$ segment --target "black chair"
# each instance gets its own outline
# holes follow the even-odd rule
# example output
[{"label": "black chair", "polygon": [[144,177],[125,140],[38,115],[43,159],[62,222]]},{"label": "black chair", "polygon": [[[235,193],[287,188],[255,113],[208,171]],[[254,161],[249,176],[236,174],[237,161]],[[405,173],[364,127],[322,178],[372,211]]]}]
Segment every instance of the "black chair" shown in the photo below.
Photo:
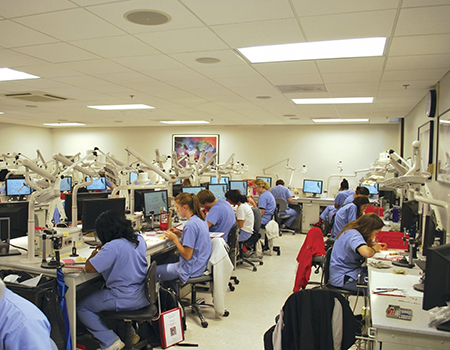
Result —
[{"label": "black chair", "polygon": [[[230,230],[228,237],[229,256],[231,261],[233,265],[233,269],[235,270],[238,259],[239,253],[239,227],[237,223],[235,223]],[[231,276],[230,281],[234,281],[235,284],[239,284],[239,279],[235,276]],[[229,282],[228,286],[231,291],[234,291],[235,289],[231,282]]]},{"label": "black chair", "polygon": [[149,344],[148,340],[144,337],[137,343],[133,345],[133,325],[139,324],[148,321],[153,321],[159,319],[159,314],[158,310],[160,310],[159,299],[159,285],[156,278],[156,262],[152,262],[148,270],[145,283],[145,295],[150,303],[151,304],[143,308],[137,310],[117,311],[105,311],[101,313],[104,318],[108,319],[112,319],[116,321],[118,334],[119,336],[125,344],[124,349],[141,349]]},{"label": "black chair", "polygon": [[277,222],[280,228],[280,235],[284,232],[295,234],[295,230],[287,228],[286,227],[282,228],[282,221],[291,217],[291,215],[283,214],[281,213],[288,209],[288,205],[285,199],[283,198],[275,198],[276,202],[276,206],[275,219]]},{"label": "black chair", "polygon": [[261,237],[261,234],[259,233],[261,226],[261,211],[257,208],[252,207],[252,209],[254,216],[253,234],[248,240],[243,242],[239,242],[239,254],[238,258],[236,262],[237,264],[241,264],[246,263],[253,267],[253,271],[257,271],[257,266],[256,268],[255,262],[259,262],[260,265],[264,265],[262,259],[255,256],[253,257],[245,257],[244,252],[244,244],[252,247],[253,251],[255,251],[255,246],[257,242]]}]

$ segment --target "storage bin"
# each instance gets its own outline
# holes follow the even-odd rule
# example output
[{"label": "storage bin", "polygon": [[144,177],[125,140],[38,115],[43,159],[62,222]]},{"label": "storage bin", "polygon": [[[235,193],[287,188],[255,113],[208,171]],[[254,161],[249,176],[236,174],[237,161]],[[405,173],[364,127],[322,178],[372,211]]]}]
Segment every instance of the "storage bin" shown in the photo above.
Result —
[{"label": "storage bin", "polygon": [[402,232],[386,231],[380,231],[375,240],[377,242],[383,242],[387,244],[387,249],[397,249],[408,250],[409,242],[408,244],[409,237],[410,236],[406,235],[406,241],[403,240],[404,233]]}]

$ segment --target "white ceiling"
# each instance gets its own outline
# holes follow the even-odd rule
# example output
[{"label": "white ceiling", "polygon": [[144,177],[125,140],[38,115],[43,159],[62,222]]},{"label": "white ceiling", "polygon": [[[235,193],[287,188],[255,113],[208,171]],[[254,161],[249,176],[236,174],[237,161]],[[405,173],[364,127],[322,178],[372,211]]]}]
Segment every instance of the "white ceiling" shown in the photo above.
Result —
[{"label": "white ceiling", "polygon": [[[160,120],[211,120],[213,125],[298,125],[313,124],[311,118],[370,118],[370,123],[386,123],[392,118],[405,116],[450,69],[450,0],[320,0],[119,0],[0,0],[0,67],[6,67],[37,75],[43,78],[0,83],[0,122],[39,126],[43,123],[65,121],[86,123],[88,127],[111,126],[161,126]],[[385,54],[381,57],[251,64],[237,53],[237,47],[379,36],[388,37]],[[293,104],[291,98],[348,97],[375,97],[374,104],[349,105],[301,106]],[[124,13],[140,9],[155,10],[169,14],[172,21],[158,26],[146,26],[131,23],[124,18]],[[66,97],[67,101],[33,102],[4,97],[3,94],[37,92]],[[123,104],[140,103],[155,106],[155,110],[125,111],[101,111],[89,109],[86,105]],[[276,86],[320,84],[327,90],[315,92],[282,93]],[[195,60],[202,57],[218,58],[220,63],[203,65]]]}]

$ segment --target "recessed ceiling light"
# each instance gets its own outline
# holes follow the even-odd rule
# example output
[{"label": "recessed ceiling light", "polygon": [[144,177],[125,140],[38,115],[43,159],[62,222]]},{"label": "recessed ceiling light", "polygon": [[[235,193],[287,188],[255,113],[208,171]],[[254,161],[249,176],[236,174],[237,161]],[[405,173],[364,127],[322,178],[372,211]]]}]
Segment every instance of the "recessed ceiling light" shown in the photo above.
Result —
[{"label": "recessed ceiling light", "polygon": [[143,109],[154,109],[155,107],[150,106],[142,104],[127,104],[125,105],[106,105],[92,106],[88,106],[86,107],[101,110],[124,110]]},{"label": "recessed ceiling light", "polygon": [[0,112],[0,114],[2,114],[3,116],[4,112]]},{"label": "recessed ceiling light", "polygon": [[373,97],[352,97],[350,98],[321,98],[299,99],[292,99],[292,101],[296,104],[356,104],[373,103]]},{"label": "recessed ceiling light", "polygon": [[206,124],[210,123],[207,121],[199,120],[193,121],[160,121],[160,123],[169,124]]},{"label": "recessed ceiling light", "polygon": [[363,122],[367,122],[370,120],[368,119],[328,119],[325,118],[321,119],[312,119],[313,122],[318,123],[342,123]]},{"label": "recessed ceiling light", "polygon": [[376,37],[372,38],[363,38],[312,42],[308,42],[284,44],[272,45],[238,48],[237,50],[252,63],[292,61],[342,58],[357,57],[370,57],[383,55],[386,39],[385,37]]},{"label": "recessed ceiling light", "polygon": [[270,96],[256,96],[257,99],[269,99],[272,97]]},{"label": "recessed ceiling light", "polygon": [[167,14],[163,12],[152,10],[135,10],[127,12],[123,16],[129,21],[136,24],[152,26],[161,25],[167,23],[171,21],[171,17]]},{"label": "recessed ceiling light", "polygon": [[450,120],[445,120],[441,119],[440,118],[439,123],[443,123],[447,124],[450,123]]},{"label": "recessed ceiling light", "polygon": [[0,81],[11,81],[16,80],[33,79],[37,79],[41,77],[33,75],[24,72],[18,71],[8,68],[0,68]]},{"label": "recessed ceiling light", "polygon": [[49,126],[84,126],[87,124],[79,123],[73,123],[67,122],[69,123],[45,123],[42,125]]},{"label": "recessed ceiling light", "polygon": [[200,58],[197,58],[196,61],[200,63],[207,64],[212,64],[220,62],[220,60],[216,58],[208,57],[204,57]]}]

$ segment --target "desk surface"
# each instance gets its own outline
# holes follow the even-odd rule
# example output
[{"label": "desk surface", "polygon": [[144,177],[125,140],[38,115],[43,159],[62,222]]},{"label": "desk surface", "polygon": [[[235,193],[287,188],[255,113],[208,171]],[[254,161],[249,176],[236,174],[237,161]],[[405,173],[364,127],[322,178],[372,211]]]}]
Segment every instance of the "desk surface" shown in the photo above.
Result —
[{"label": "desk surface", "polygon": [[316,203],[320,205],[330,205],[334,203],[334,198],[311,197],[310,197],[293,197],[293,198],[292,202],[297,204],[298,203]]},{"label": "desk surface", "polygon": [[[372,320],[372,326],[377,329],[381,341],[391,342],[400,341],[405,344],[409,342],[420,348],[420,342],[424,341],[427,345],[421,348],[439,348],[442,346],[450,348],[450,332],[440,331],[433,327],[428,326],[430,312],[422,309],[422,303],[423,293],[413,290],[413,285],[419,282],[421,270],[416,266],[412,269],[404,268],[406,275],[393,274],[393,270],[402,268],[395,266],[384,269],[379,269],[369,266],[368,270],[369,274],[370,300]],[[412,309],[412,320],[410,321],[390,318],[386,317],[386,310],[389,305],[398,305],[402,308]],[[376,294],[371,292],[380,287],[395,288],[401,289],[404,293],[394,292],[391,294],[403,294],[403,296],[392,296]],[[402,340],[402,334],[407,337]],[[391,263],[387,261],[382,261],[389,264]],[[434,346],[430,342],[436,343]]]}]

